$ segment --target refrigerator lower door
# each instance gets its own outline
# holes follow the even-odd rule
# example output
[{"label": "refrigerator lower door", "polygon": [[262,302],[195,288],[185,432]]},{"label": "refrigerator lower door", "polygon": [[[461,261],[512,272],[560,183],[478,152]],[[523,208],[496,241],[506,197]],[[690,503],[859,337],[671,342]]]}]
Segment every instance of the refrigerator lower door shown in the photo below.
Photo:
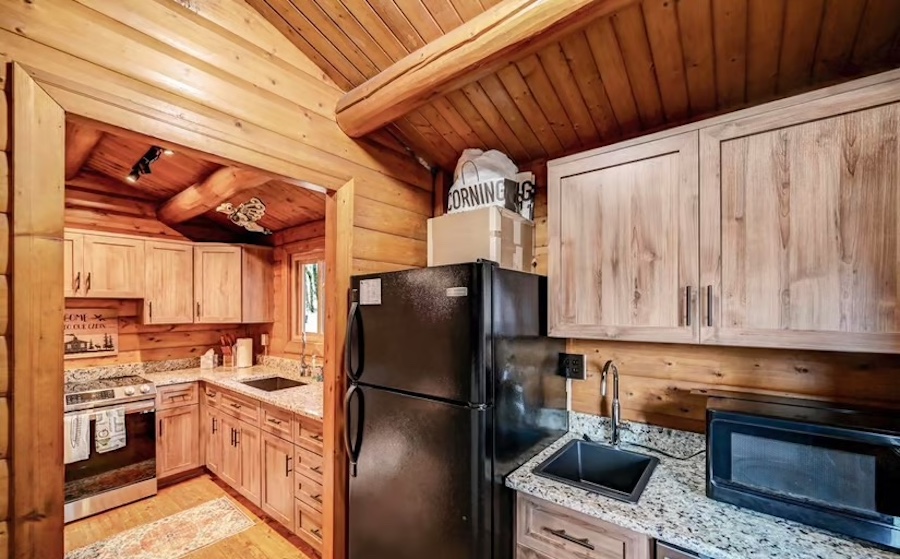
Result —
[{"label": "refrigerator lower door", "polygon": [[487,440],[492,413],[490,408],[477,409],[359,385],[349,402],[349,430],[357,460],[356,475],[350,478],[349,499],[349,559],[438,559],[489,558],[491,553],[491,463],[486,458]]}]

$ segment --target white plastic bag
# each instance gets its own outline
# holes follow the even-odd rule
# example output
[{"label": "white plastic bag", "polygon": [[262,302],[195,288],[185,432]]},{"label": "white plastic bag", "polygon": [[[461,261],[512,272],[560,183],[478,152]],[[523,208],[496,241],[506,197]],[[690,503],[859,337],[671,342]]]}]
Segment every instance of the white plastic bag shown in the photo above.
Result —
[{"label": "white plastic bag", "polygon": [[518,171],[516,165],[504,154],[496,150],[483,151],[479,149],[465,149],[457,164],[454,175],[454,182],[449,193],[448,213],[456,213],[494,205],[501,206],[513,211],[518,211],[517,199],[518,195],[518,185],[515,179]]}]

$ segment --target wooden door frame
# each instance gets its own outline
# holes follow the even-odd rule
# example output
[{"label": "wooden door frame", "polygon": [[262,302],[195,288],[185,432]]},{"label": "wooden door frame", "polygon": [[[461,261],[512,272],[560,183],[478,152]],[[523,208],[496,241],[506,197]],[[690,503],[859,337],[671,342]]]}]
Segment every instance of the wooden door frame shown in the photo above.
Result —
[{"label": "wooden door frame", "polygon": [[[33,486],[31,477],[16,473],[37,468],[51,459],[56,476],[64,475],[62,432],[63,411],[60,398],[42,398],[38,391],[41,382],[51,384],[61,395],[64,378],[59,369],[63,361],[61,352],[32,352],[28,365],[41,364],[45,378],[35,379],[31,369],[17,365],[18,353],[13,350],[10,371],[12,401],[30,402],[28,406],[12,406],[10,412],[10,438],[15,443],[15,426],[60,425],[59,436],[40,444],[41,453],[16,453],[14,447],[10,485],[10,557],[17,559],[62,559],[62,517],[64,494],[62,486]],[[328,345],[324,376],[325,494],[323,522],[323,557],[343,558],[346,550],[346,466],[343,451],[342,417],[344,384],[341,374],[343,339],[349,305],[347,299],[352,262],[354,179],[341,185],[329,184],[326,199],[326,281],[327,313],[326,336]],[[42,90],[63,109],[62,127],[67,116],[76,116],[158,139],[162,145],[169,144],[241,165],[255,167],[304,181],[298,165],[285,165],[258,151],[249,140],[243,145],[211,128],[201,131],[189,128],[185,114],[170,114],[132,100],[127,103],[112,97],[99,98],[91,84],[20,64],[13,60],[8,65],[10,75],[20,82],[26,81]],[[28,289],[35,294],[46,288],[55,289],[52,278],[58,275],[61,284],[63,257],[60,250],[39,262],[42,269],[60,272],[28,276]],[[17,346],[37,348],[42,343],[42,332],[37,328],[17,329],[15,313],[9,327]],[[40,209],[49,218],[64,222],[64,202]],[[55,185],[38,184],[31,188],[30,197],[40,199]],[[12,115],[17,101],[7,83]],[[15,196],[10,196],[15,234]],[[14,184],[16,170],[12,168],[10,190]],[[11,146],[11,161],[15,159],[15,146]],[[328,173],[324,168],[310,171]]]}]

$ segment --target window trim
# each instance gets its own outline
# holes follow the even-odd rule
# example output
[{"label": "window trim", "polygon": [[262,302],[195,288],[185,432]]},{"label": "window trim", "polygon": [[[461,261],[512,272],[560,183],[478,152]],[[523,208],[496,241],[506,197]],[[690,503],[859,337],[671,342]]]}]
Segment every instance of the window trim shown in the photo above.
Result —
[{"label": "window trim", "polygon": [[[290,315],[289,320],[290,335],[288,339],[292,342],[303,342],[303,309],[306,293],[303,274],[298,274],[298,270],[309,264],[316,264],[320,266],[319,285],[319,309],[322,309],[322,305],[325,299],[324,293],[325,283],[325,261],[322,257],[299,254],[293,254],[290,259],[289,280]],[[319,312],[318,321],[319,333],[306,333],[306,342],[324,342],[325,312]]]}]

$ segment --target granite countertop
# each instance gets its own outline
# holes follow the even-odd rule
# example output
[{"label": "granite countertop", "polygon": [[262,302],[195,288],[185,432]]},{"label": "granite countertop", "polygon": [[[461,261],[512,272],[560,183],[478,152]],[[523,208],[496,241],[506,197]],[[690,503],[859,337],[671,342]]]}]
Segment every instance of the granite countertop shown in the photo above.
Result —
[{"label": "granite countertop", "polygon": [[840,537],[819,529],[712,500],[705,496],[705,453],[682,462],[628,443],[639,442],[678,456],[690,456],[704,448],[704,436],[627,423],[622,435],[623,449],[657,456],[661,459],[637,505],[618,501],[532,474],[536,467],[567,442],[585,433],[594,440],[604,440],[604,428],[581,428],[592,420],[573,418],[572,432],[514,472],[506,479],[506,485],[515,490],[716,559],[899,559],[900,555]]},{"label": "granite countertop", "polygon": [[[294,373],[262,365],[258,365],[250,368],[239,369],[220,367],[210,370],[203,370],[198,367],[178,370],[144,373],[140,375],[152,382],[158,387],[188,382],[203,381],[228,390],[286,409],[313,419],[323,420],[324,395],[322,383]],[[267,378],[277,376],[304,382],[302,386],[269,392],[251,387],[241,382],[246,380]]]}]

